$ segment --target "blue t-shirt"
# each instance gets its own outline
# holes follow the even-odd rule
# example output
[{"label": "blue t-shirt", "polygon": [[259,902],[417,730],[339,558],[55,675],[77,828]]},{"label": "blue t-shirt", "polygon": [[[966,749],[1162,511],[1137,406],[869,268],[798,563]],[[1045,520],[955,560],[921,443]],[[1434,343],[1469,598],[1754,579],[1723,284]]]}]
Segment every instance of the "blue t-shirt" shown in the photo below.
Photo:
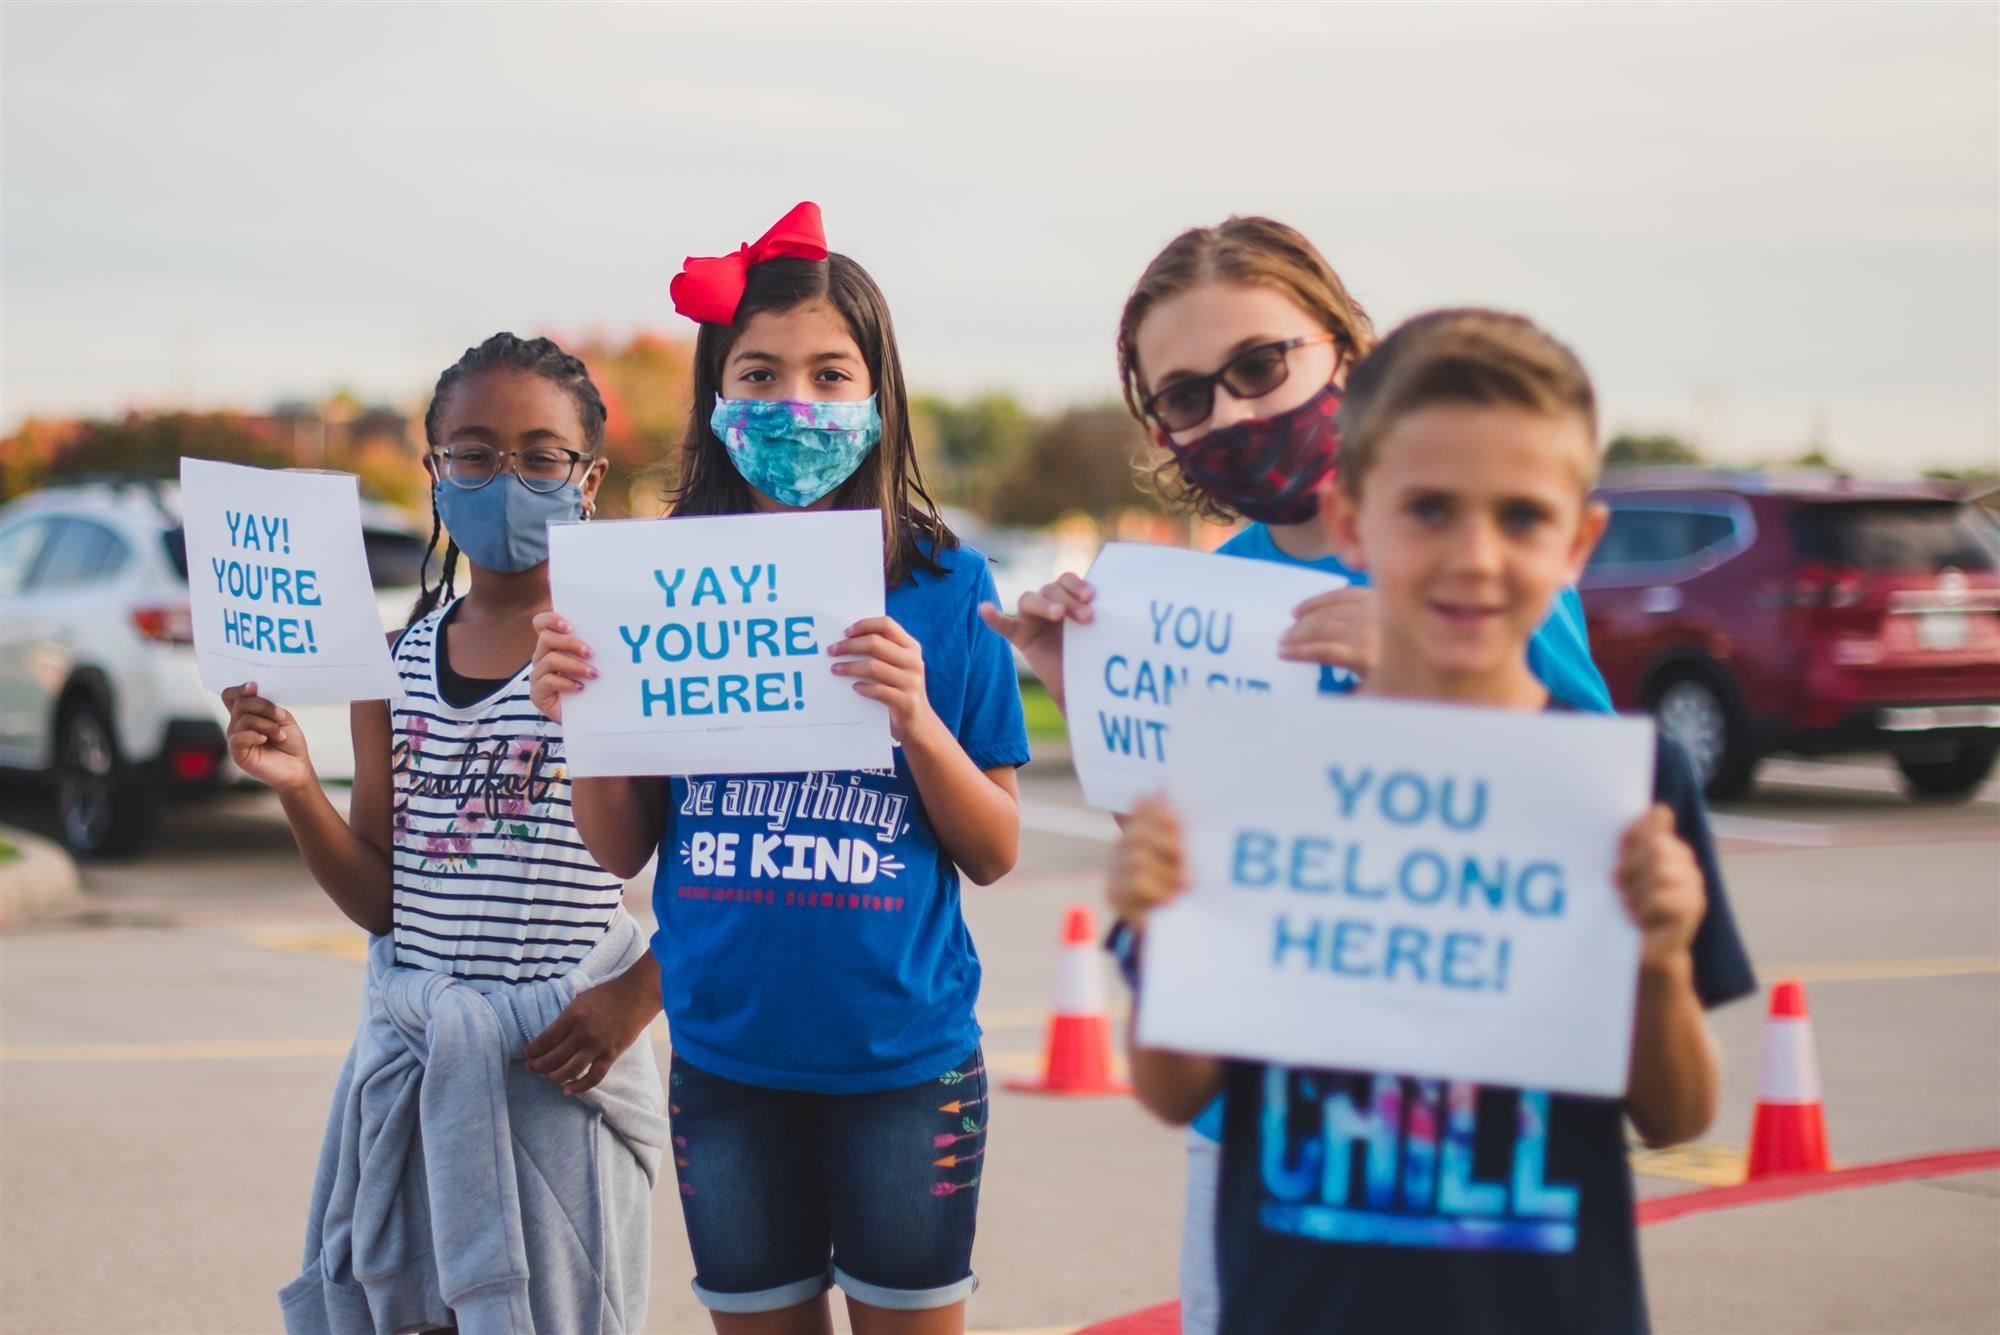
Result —
[{"label": "blue t-shirt", "polygon": [[[958,873],[932,829],[900,746],[892,770],[675,777],[653,893],[659,927],[653,941],[674,1048],[695,1067],[750,1085],[828,1093],[866,1093],[912,1085],[948,1069],[971,1052],[981,1035],[974,1013],[982,969],[960,909]],[[1029,754],[1015,665],[1009,647],[976,614],[981,601],[999,601],[985,556],[961,546],[934,554],[944,573],[918,572],[886,594],[885,612],[923,645],[928,701],[981,769],[1026,764]]]},{"label": "blue t-shirt", "polygon": [[[1575,707],[1602,712],[1613,711],[1608,690],[1590,655],[1582,606],[1574,589],[1563,590],[1547,619],[1528,643],[1528,665],[1555,698]],[[1218,548],[1222,554],[1310,568],[1343,577],[1359,587],[1368,585],[1367,572],[1351,570],[1333,555],[1305,562],[1282,552],[1263,523],[1253,523]],[[1219,1097],[1193,1122],[1194,1130],[1212,1140],[1221,1140],[1225,1101]],[[1351,675],[1329,671],[1323,679],[1327,689],[1348,690],[1355,683]]]},{"label": "blue t-shirt", "polygon": [[[1528,666],[1556,698],[1576,708],[1602,712],[1614,711],[1605,682],[1591,659],[1582,605],[1574,588],[1562,590],[1543,625],[1528,643]],[[1253,523],[1219,547],[1221,554],[1305,567],[1341,576],[1360,587],[1369,584],[1368,573],[1349,569],[1334,555],[1303,562],[1282,552],[1263,523]]]}]

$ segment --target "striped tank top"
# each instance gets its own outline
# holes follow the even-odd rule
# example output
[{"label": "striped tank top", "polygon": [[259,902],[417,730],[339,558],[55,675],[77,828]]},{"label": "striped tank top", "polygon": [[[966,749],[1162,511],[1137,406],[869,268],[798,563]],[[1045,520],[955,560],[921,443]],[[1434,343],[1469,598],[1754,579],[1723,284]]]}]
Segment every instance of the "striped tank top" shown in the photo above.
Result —
[{"label": "striped tank top", "polygon": [[402,694],[391,702],[393,806],[393,930],[397,963],[481,981],[513,983],[560,976],[593,947],[622,908],[623,883],[594,862],[572,824],[571,792],[560,731],[530,701],[526,666],[495,693],[463,710],[446,702],[438,684],[439,627],[455,602],[412,624],[398,640],[393,654]]}]

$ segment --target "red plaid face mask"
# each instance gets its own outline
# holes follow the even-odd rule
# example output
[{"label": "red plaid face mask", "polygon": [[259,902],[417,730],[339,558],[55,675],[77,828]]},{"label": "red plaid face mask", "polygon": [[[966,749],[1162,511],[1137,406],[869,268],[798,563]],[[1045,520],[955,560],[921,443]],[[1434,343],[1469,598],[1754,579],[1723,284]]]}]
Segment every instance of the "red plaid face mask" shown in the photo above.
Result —
[{"label": "red plaid face mask", "polygon": [[1334,474],[1338,448],[1335,417],[1341,401],[1340,391],[1330,383],[1301,406],[1265,419],[1240,422],[1219,428],[1184,446],[1166,439],[1180,469],[1192,484],[1243,517],[1268,524],[1293,525],[1313,519],[1319,510],[1318,488]]}]

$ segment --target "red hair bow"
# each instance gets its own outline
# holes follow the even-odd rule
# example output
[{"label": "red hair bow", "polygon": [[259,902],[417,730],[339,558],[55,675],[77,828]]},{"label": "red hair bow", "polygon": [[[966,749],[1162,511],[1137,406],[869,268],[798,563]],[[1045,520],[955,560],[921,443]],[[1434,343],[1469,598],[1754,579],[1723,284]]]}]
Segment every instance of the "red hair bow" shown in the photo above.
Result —
[{"label": "red hair bow", "polygon": [[767,260],[784,257],[823,261],[829,254],[818,205],[808,201],[795,206],[754,243],[746,244],[733,253],[717,257],[687,257],[681,272],[670,281],[670,296],[677,312],[701,323],[732,324],[746,287],[749,267]]}]

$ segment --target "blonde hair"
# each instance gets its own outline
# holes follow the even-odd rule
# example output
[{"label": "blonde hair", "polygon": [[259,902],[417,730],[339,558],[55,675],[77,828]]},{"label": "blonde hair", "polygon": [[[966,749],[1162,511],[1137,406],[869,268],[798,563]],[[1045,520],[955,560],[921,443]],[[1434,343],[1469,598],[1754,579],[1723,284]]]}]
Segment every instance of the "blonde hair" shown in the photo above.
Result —
[{"label": "blonde hair", "polygon": [[1579,464],[1579,479],[1587,492],[1598,471],[1596,399],[1588,373],[1571,349],[1525,317],[1490,309],[1456,308],[1420,314],[1399,325],[1349,375],[1337,420],[1341,441],[1338,483],[1351,496],[1358,496],[1362,481],[1378,459],[1382,442],[1397,422],[1425,408],[1440,405],[1515,408],[1550,416],[1574,416],[1584,424],[1590,444]]},{"label": "blonde hair", "polygon": [[[1367,314],[1320,252],[1299,231],[1269,218],[1232,216],[1219,226],[1188,229],[1173,239],[1146,267],[1125,303],[1118,330],[1117,357],[1122,396],[1130,414],[1144,423],[1143,404],[1150,390],[1139,365],[1136,338],[1140,325],[1158,303],[1209,282],[1269,287],[1286,295],[1333,336],[1341,360],[1359,359],[1374,345],[1374,328]],[[1172,508],[1227,523],[1240,517],[1188,482],[1171,456],[1141,469],[1148,487]]]}]

